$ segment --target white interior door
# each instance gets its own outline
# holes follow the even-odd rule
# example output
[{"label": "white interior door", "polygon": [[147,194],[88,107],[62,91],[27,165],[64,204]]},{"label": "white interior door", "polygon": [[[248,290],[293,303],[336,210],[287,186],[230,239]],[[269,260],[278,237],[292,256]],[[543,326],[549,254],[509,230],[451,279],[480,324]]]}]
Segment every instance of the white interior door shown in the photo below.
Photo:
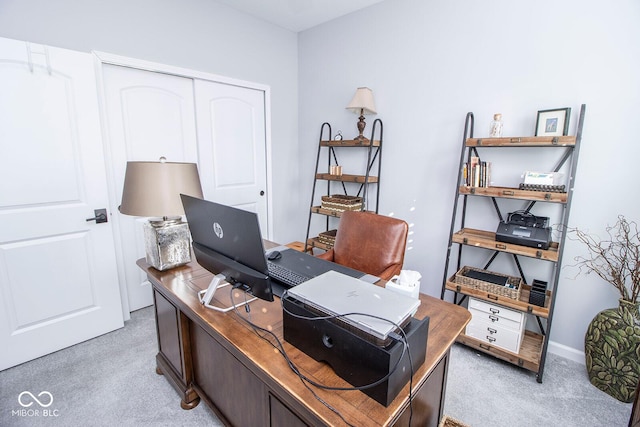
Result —
[{"label": "white interior door", "polygon": [[94,209],[108,208],[107,182],[99,120],[93,59],[87,54],[0,38],[0,191],[0,349],[0,370],[13,366],[121,327],[123,323],[110,212],[106,223],[85,220],[94,216]]},{"label": "white interior door", "polygon": [[206,199],[258,213],[262,235],[266,238],[268,234],[267,207],[265,104],[265,93],[260,90],[228,84],[196,79],[194,83],[196,103],[196,109],[200,162],[203,166],[200,171],[204,195]]},{"label": "white interior door", "polygon": [[[126,165],[126,161],[157,161],[162,155],[170,162],[198,162],[192,79],[115,65],[103,64],[104,95],[110,156],[112,193],[114,197],[111,208],[115,213],[121,200]],[[126,285],[128,310],[132,311],[151,305],[153,301],[151,287],[144,274],[136,265],[136,260],[145,256],[142,225],[146,218],[136,218],[119,214],[116,222],[118,229],[118,251],[120,262],[120,278]]]}]

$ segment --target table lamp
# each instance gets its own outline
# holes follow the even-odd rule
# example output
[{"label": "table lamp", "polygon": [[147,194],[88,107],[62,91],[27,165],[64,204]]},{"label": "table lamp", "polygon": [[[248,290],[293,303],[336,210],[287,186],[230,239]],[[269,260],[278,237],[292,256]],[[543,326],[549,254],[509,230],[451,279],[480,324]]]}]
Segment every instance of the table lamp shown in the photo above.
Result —
[{"label": "table lamp", "polygon": [[122,199],[119,211],[123,214],[134,216],[151,217],[143,225],[147,263],[158,270],[162,271],[189,263],[191,259],[191,245],[188,224],[180,219],[184,212],[180,194],[184,194],[199,198],[203,196],[196,163],[177,163],[167,162],[163,156],[159,162],[127,162]]},{"label": "table lamp", "polygon": [[364,114],[377,114],[372,91],[369,87],[358,87],[354,96],[346,108],[357,114],[360,114],[357,125],[359,132],[359,136],[355,139],[366,139],[363,134],[366,124]]}]

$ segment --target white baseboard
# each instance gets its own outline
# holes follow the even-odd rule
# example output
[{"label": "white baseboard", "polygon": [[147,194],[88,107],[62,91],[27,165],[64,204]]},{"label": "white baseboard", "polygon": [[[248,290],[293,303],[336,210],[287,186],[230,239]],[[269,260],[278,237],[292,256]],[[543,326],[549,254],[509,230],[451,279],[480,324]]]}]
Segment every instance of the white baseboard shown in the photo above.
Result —
[{"label": "white baseboard", "polygon": [[557,355],[584,365],[585,365],[585,356],[584,351],[580,351],[575,349],[558,343],[553,341],[549,341],[548,347],[548,351]]}]

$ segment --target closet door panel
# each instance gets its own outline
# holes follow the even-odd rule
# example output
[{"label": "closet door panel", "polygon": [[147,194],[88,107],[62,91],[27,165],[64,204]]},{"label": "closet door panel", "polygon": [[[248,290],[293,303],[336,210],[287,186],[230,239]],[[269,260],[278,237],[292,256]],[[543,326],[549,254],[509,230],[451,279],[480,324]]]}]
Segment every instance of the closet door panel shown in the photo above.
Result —
[{"label": "closet door panel", "polygon": [[[109,154],[112,174],[111,183],[114,195],[113,208],[116,212],[121,200],[127,161],[158,161],[162,156],[171,162],[198,162],[193,91],[193,80],[188,78],[122,66],[103,64],[105,112],[109,145]],[[142,225],[146,219],[120,215],[118,219],[119,255],[121,262],[120,270],[122,279],[126,284],[129,312],[153,304],[151,287],[144,274],[136,265],[136,260],[145,256]]]},{"label": "closet door panel", "polygon": [[259,218],[263,237],[267,236],[266,136],[265,125],[265,93],[260,90],[204,80],[195,80],[196,111],[198,122],[197,130],[201,167],[201,176],[205,198],[221,203],[256,212]]}]

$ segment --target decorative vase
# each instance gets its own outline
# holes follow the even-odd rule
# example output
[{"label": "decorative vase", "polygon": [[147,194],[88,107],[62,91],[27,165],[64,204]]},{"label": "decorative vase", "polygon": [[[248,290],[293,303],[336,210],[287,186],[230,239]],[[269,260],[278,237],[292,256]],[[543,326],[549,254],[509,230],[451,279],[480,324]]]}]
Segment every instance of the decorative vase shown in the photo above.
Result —
[{"label": "decorative vase", "polygon": [[502,114],[498,113],[496,113],[495,115],[494,113],[494,118],[490,125],[490,137],[494,138],[498,138],[502,136],[503,124],[502,118]]},{"label": "decorative vase", "polygon": [[633,401],[640,374],[640,303],[635,303],[621,299],[618,308],[607,309],[596,315],[589,325],[585,338],[585,352],[586,366],[590,381],[593,385],[615,398],[623,402],[629,403]]}]

